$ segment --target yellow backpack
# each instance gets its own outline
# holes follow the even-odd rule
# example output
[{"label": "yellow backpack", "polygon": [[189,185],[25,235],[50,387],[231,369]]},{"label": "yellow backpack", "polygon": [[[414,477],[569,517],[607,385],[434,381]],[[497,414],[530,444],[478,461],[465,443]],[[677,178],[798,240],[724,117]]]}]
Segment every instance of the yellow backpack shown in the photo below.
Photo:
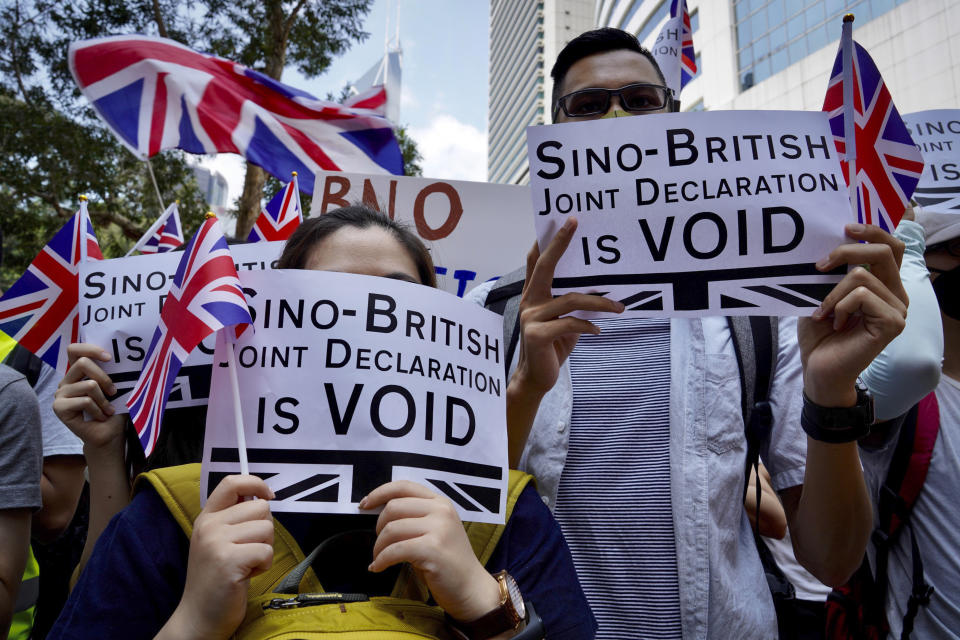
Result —
[{"label": "yellow backpack", "polygon": [[[390,596],[367,596],[325,592],[302,550],[286,529],[274,518],[274,558],[270,570],[250,579],[246,615],[233,637],[238,640],[310,640],[335,636],[341,640],[418,639],[451,640],[457,638],[447,624],[442,608],[426,604],[430,593],[408,565],[401,571]],[[141,475],[136,479],[135,492],[147,481],[162,499],[188,538],[192,535],[193,522],[200,512],[200,464],[190,464],[158,469]],[[463,523],[474,552],[483,565],[489,560],[506,526],[470,522]],[[510,470],[506,518],[510,517],[517,500],[532,476]]]}]

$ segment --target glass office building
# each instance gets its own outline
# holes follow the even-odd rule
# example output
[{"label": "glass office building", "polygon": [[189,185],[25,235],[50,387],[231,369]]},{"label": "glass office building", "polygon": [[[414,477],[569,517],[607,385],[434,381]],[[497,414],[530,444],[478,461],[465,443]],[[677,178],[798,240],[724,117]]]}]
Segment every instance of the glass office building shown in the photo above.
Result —
[{"label": "glass office building", "polygon": [[[842,17],[847,12],[855,14],[854,38],[869,51],[880,70],[901,112],[960,107],[960,29],[949,27],[960,23],[960,1],[944,0],[687,0],[700,74],[684,90],[682,97],[683,109],[820,109],[838,47]],[[596,0],[594,19],[597,25],[618,27],[635,33],[646,46],[653,44],[669,10],[670,0]]]}]

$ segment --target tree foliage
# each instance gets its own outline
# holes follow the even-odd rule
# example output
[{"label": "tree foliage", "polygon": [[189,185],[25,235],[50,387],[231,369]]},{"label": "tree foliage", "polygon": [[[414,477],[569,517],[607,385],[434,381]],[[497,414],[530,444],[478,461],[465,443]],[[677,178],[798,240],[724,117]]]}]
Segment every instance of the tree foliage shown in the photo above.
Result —
[{"label": "tree foliage", "polygon": [[[81,98],[67,67],[67,49],[70,42],[105,35],[135,33],[167,37],[239,62],[279,80],[289,64],[310,78],[321,73],[354,42],[366,38],[361,23],[373,0],[197,0],[187,3],[177,0],[76,0],[68,3],[45,0],[8,0],[0,6],[0,228],[4,233],[4,263],[0,272],[0,287],[10,285],[53,233],[77,210],[79,194],[88,195],[90,212],[106,257],[121,256],[159,215],[159,205],[145,165],[122,146],[97,118],[87,101]],[[186,230],[195,229],[207,208],[183,153],[167,151],[150,159],[165,203],[179,198]],[[262,199],[263,171],[248,164],[247,183],[238,218],[238,235],[244,238]]]}]

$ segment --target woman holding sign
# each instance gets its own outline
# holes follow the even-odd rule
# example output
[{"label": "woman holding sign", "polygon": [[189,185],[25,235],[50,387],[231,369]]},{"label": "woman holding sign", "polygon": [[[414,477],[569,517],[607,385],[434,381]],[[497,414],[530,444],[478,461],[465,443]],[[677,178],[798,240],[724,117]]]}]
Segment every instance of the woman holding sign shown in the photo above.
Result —
[{"label": "woman holding sign", "polygon": [[[274,494],[261,479],[253,476],[227,476],[211,493],[204,508],[191,522],[192,536],[188,539],[171,510],[170,500],[161,496],[154,481],[139,483],[135,497],[104,531],[51,637],[103,637],[113,632],[136,637],[191,638],[227,638],[237,631],[248,611],[248,586],[276,562],[278,550],[292,537],[305,552],[326,539],[326,560],[313,566],[326,590],[359,591],[370,595],[389,594],[406,562],[446,614],[449,628],[443,637],[496,638],[530,637],[591,638],[596,627],[574,571],[571,558],[558,526],[530,484],[517,491],[512,514],[486,563],[480,563],[452,503],[421,485],[407,481],[389,482],[375,489],[359,503],[363,510],[383,508],[379,515],[343,516],[279,513],[276,527],[268,505]],[[380,214],[364,207],[350,207],[305,221],[288,242],[278,266],[364,274],[435,286],[433,264],[425,247],[414,234]],[[98,405],[85,425],[108,419],[101,397],[111,382],[90,359],[72,381],[63,386],[57,400],[62,417],[84,422],[81,415],[66,416],[67,408]],[[538,633],[527,606],[532,601],[543,623]],[[191,499],[197,504],[196,484],[191,484]]]}]

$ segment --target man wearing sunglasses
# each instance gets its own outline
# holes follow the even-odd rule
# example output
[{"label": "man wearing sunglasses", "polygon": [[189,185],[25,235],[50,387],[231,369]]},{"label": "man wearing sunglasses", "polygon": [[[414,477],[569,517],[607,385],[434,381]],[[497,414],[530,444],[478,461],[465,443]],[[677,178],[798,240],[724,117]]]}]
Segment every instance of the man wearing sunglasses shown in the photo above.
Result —
[{"label": "man wearing sunglasses", "polygon": [[[570,218],[541,253],[535,244],[524,268],[472,291],[470,298],[504,314],[505,333],[520,334],[507,391],[510,462],[536,475],[543,499],[553,510],[569,543],[584,591],[599,622],[599,638],[776,638],[775,612],[743,507],[745,441],[738,364],[725,318],[625,319],[614,317],[588,322],[568,315],[577,310],[620,312],[622,304],[599,296],[568,294],[554,298],[550,289],[555,266],[572,239],[576,221]],[[869,533],[871,512],[857,453],[856,437],[867,427],[867,396],[854,386],[858,374],[902,328],[907,305],[897,267],[904,244],[875,227],[851,225],[847,234],[861,242],[837,248],[817,266],[827,271],[845,263],[868,264],[871,269],[855,269],[836,286],[814,318],[798,325],[795,318],[782,318],[774,338],[775,359],[769,397],[774,428],[759,450],[784,504],[798,559],[822,581],[841,585],[860,563]],[[653,57],[627,32],[606,28],[588,32],[567,43],[554,64],[553,115],[555,123],[672,112],[678,108]],[[825,442],[821,422],[843,425],[836,445]],[[852,308],[864,319],[856,324],[844,322]],[[820,438],[803,435],[800,412],[809,411],[803,428]],[[623,128],[644,126],[631,118]]]}]

